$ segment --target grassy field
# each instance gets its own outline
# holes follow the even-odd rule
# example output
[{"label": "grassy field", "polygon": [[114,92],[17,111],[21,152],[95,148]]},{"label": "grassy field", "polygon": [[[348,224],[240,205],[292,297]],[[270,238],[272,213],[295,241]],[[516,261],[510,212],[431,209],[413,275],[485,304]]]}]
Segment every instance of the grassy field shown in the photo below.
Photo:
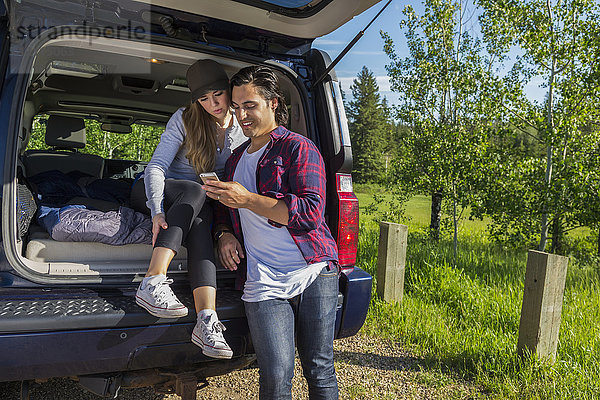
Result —
[{"label": "grassy field", "polygon": [[[406,204],[405,211],[405,215],[402,222],[408,225],[413,230],[422,230],[429,226],[431,214],[431,200],[430,196],[418,195],[411,198]],[[379,195],[382,201],[376,201],[373,195],[371,188],[366,187],[367,190],[361,192],[361,186],[358,186],[356,193],[362,211],[368,209],[372,204],[379,213],[385,210],[394,201],[392,195],[388,193],[383,188]],[[468,210],[464,210],[459,221],[458,228],[459,234],[483,234],[489,221],[485,219],[483,221],[479,220],[468,220]],[[369,214],[361,212],[360,219],[368,227],[375,219],[375,214]],[[451,224],[450,216],[445,216],[444,222]],[[458,210],[459,215],[461,210]]]},{"label": "grassy field", "polygon": [[[482,388],[482,397],[524,399],[600,399],[600,268],[594,264],[583,264],[570,259],[560,331],[557,361],[552,366],[533,359],[521,359],[517,354],[517,341],[527,252],[505,249],[490,242],[485,235],[486,221],[463,221],[461,225],[459,252],[455,266],[451,240],[443,239],[439,244],[431,243],[423,232],[423,227],[429,223],[429,198],[418,196],[408,201],[406,213],[409,227],[405,292],[403,304],[387,304],[374,296],[363,331],[367,334],[396,340],[425,359],[424,368],[433,371],[439,371],[468,380]],[[373,216],[361,214],[362,221],[359,243],[358,266],[376,276],[378,228]],[[358,192],[362,209],[372,200],[372,194]],[[390,202],[379,201],[378,207],[386,207]]]},{"label": "grassy field", "polygon": [[[372,205],[379,212],[386,210],[394,200],[392,195],[386,192],[386,189],[376,186],[356,184],[355,187],[355,193],[359,200],[361,211],[360,219],[368,226],[375,220],[375,215],[364,211]],[[418,195],[409,199],[405,207],[405,216],[402,222],[406,224],[413,230],[422,230],[429,226],[431,213],[431,200],[430,196]],[[459,220],[458,229],[459,235],[467,236],[478,235],[485,235],[487,226],[490,220],[486,218],[482,220],[472,219],[468,218],[469,210],[465,209]],[[586,227],[580,227],[572,230],[568,232],[569,237],[581,240],[586,238],[591,234],[591,230]],[[451,215],[444,215],[443,219],[450,227],[451,221]],[[377,193],[381,200],[377,202],[373,193]],[[451,228],[447,233],[447,237],[452,234]]]}]

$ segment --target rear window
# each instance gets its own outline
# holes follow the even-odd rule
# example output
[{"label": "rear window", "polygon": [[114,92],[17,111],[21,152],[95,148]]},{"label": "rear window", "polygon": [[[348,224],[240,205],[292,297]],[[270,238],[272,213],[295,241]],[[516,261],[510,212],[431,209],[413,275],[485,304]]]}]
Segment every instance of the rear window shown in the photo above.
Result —
[{"label": "rear window", "polygon": [[[150,160],[164,130],[164,125],[158,125],[141,124],[135,123],[131,125],[132,129],[131,133],[125,134],[108,132],[101,129],[101,123],[93,119],[85,119],[86,133],[86,144],[84,148],[77,150],[82,153],[98,155],[105,159],[111,159],[128,160],[146,162]],[[27,146],[27,150],[44,150],[51,149],[45,142],[46,123],[49,115],[42,114],[35,117],[33,123],[31,136]]]},{"label": "rear window", "polygon": [[275,13],[291,17],[300,18],[309,17],[317,13],[333,0],[314,0],[310,1],[304,0],[236,0],[239,2],[243,3]]},{"label": "rear window", "polygon": [[272,4],[287,8],[302,8],[312,3],[318,3],[321,1],[317,1],[295,0],[265,0],[262,2]]}]

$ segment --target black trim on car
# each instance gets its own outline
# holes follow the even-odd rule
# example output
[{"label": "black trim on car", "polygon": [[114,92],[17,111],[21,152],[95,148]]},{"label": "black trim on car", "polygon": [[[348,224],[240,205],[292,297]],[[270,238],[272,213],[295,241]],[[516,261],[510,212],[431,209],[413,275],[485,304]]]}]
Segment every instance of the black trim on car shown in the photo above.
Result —
[{"label": "black trim on car", "polygon": [[309,4],[303,8],[290,8],[281,6],[263,1],[251,0],[235,0],[235,1],[281,15],[296,18],[308,18],[318,13],[334,0],[323,0],[313,6]]}]

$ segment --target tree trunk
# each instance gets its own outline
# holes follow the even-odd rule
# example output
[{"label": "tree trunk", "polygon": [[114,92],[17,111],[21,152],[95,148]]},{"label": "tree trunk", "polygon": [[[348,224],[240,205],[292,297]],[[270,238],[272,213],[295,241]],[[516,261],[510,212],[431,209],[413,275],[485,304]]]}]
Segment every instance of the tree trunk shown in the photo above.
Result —
[{"label": "tree trunk", "polygon": [[[549,144],[547,148],[547,162],[545,178],[545,190],[548,192],[544,193],[545,197],[542,212],[540,235],[540,240],[538,248],[539,251],[545,251],[548,229],[548,211],[549,191],[551,191],[553,162],[552,158],[553,150],[553,146]],[[557,64],[556,56],[552,55],[552,60],[550,68],[550,75],[548,84],[547,111],[547,130],[549,131],[550,143],[552,138],[554,137],[553,100],[554,94],[555,76]],[[552,36],[554,33],[552,11],[549,0],[547,0],[547,5],[548,15]]]},{"label": "tree trunk", "polygon": [[[540,241],[538,249],[540,251],[545,251],[547,239],[548,229],[548,206],[547,204],[549,195],[546,191],[544,194],[545,198],[542,213],[540,236]],[[548,145],[547,152],[547,162],[545,180],[545,190],[550,191],[551,184],[552,178],[552,172],[553,164],[552,157],[553,147]]]},{"label": "tree trunk", "polygon": [[435,241],[439,241],[440,231],[441,214],[442,200],[442,195],[441,191],[437,191],[432,194],[431,211],[430,234]]},{"label": "tree trunk", "polygon": [[453,225],[454,229],[453,246],[454,264],[456,267],[457,263],[457,255],[458,249],[457,251],[458,243],[458,227],[457,212],[457,208],[456,193],[454,193],[453,206]]},{"label": "tree trunk", "polygon": [[553,219],[552,224],[552,241],[551,252],[554,254],[561,254],[563,249],[562,236],[562,231],[560,217],[557,216]]}]

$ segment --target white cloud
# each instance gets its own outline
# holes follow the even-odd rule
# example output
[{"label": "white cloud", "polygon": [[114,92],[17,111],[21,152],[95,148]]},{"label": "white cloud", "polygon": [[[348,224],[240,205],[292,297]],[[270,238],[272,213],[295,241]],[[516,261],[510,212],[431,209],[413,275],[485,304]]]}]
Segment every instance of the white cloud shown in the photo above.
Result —
[{"label": "white cloud", "polygon": [[353,81],[356,78],[352,77],[339,77],[338,75],[338,81],[340,82],[342,89],[347,95],[351,93],[350,90],[350,86],[352,85]]},{"label": "white cloud", "polygon": [[[376,76],[376,81],[379,88],[380,93],[384,94],[385,93],[391,93],[390,83],[389,81],[389,77],[384,75],[385,76]],[[353,83],[354,79],[356,79],[356,76],[350,77],[342,77],[338,76],[338,79],[341,85],[343,90],[348,94],[350,94],[350,87]]]},{"label": "white cloud", "polygon": [[313,43],[313,47],[318,46],[343,46],[347,44],[346,42],[340,40],[324,39],[317,38]]},{"label": "white cloud", "polygon": [[376,81],[379,87],[380,92],[390,92],[391,90],[390,84],[388,76],[376,76]]},{"label": "white cloud", "polygon": [[542,103],[547,95],[547,88],[543,86],[548,82],[543,78],[539,76],[535,76],[525,86],[524,90],[525,94],[528,99]]}]

